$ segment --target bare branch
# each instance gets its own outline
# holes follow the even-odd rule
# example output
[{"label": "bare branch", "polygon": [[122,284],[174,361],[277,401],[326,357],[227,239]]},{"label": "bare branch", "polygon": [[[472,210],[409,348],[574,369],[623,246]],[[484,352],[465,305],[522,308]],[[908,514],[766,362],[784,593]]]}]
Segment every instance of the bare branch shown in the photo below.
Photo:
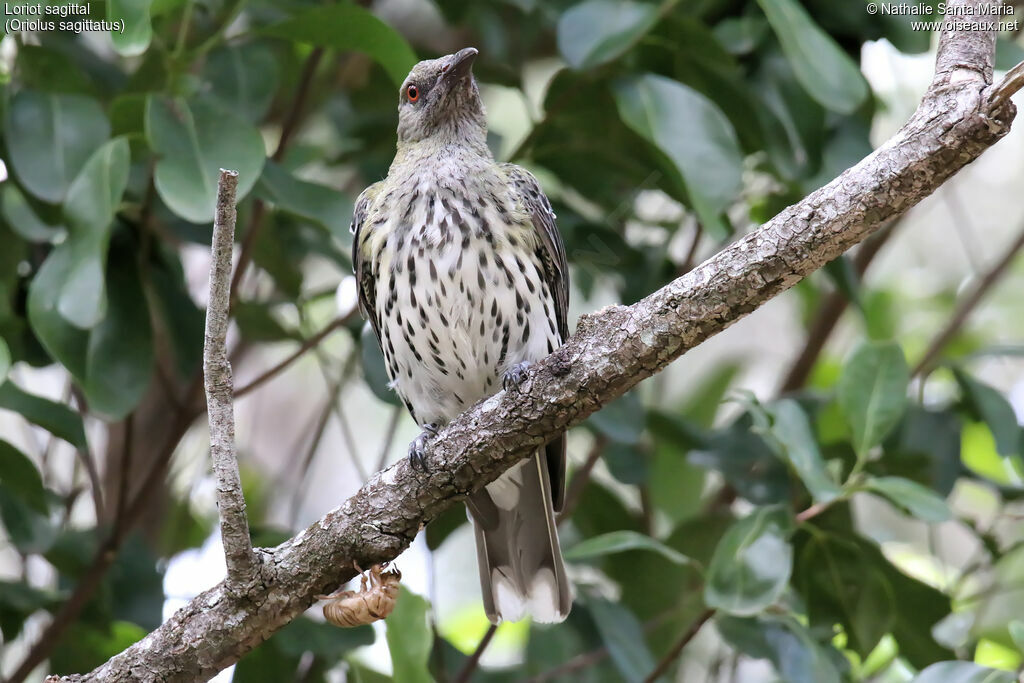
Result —
[{"label": "bare branch", "polygon": [[272,367],[262,373],[250,382],[234,392],[234,397],[239,398],[249,393],[268,381],[272,379],[282,372],[307,352],[317,346],[328,336],[347,322],[350,316],[344,316],[335,319],[321,330],[305,341],[291,354]]},{"label": "bare branch", "polygon": [[673,662],[679,657],[686,646],[697,634],[705,624],[715,613],[715,609],[707,609],[700,614],[671,649],[659,662],[655,668],[645,679],[645,683],[653,683],[666,673]]},{"label": "bare branch", "polygon": [[252,549],[235,449],[232,373],[226,350],[226,337],[229,324],[231,270],[236,214],[235,202],[238,172],[221,169],[218,184],[216,214],[213,232],[209,303],[207,308],[204,353],[204,376],[210,432],[210,446],[213,468],[217,481],[217,499],[220,517],[220,526],[227,567],[227,590],[242,593],[257,576],[258,559]]},{"label": "bare branch", "polygon": [[878,230],[888,220],[905,212],[1005,135],[1016,111],[1010,101],[991,106],[983,93],[990,82],[995,37],[992,33],[947,32],[941,39],[936,78],[915,115],[893,138],[855,166],[687,274],[631,306],[611,306],[581,318],[576,334],[561,348],[533,366],[518,393],[502,392],[480,403],[447,425],[426,448],[427,473],[415,470],[404,460],[377,474],[348,501],[279,547],[264,551],[258,579],[244,595],[235,595],[222,583],[196,597],[151,634],[90,673],[68,677],[68,681],[130,681],[140,671],[163,680],[204,679],[231,664],[311,605],[315,595],[327,592],[354,576],[354,564],[369,566],[393,559],[411,543],[422,526],[560,433],[577,424],[615,398]]}]

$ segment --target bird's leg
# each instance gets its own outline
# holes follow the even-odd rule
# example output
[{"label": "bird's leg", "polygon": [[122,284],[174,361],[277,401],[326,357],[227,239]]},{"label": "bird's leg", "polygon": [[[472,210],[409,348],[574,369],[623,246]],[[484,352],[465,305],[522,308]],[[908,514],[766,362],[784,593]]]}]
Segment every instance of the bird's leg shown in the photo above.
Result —
[{"label": "bird's leg", "polygon": [[415,469],[423,471],[427,471],[425,456],[425,450],[429,440],[435,436],[439,430],[439,425],[435,423],[422,424],[422,432],[413,441],[410,445],[408,451],[408,455],[411,466]]},{"label": "bird's leg", "polygon": [[518,392],[521,386],[527,377],[529,368],[532,364],[530,361],[523,361],[512,366],[504,373],[502,381],[503,388],[507,391],[514,390]]}]

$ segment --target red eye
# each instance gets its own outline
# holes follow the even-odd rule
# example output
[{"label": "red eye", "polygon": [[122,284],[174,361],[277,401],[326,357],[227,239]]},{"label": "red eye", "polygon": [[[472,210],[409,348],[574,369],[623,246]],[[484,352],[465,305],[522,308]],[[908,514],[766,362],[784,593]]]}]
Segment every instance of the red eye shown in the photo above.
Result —
[{"label": "red eye", "polygon": [[406,93],[407,93],[407,97],[410,102],[416,102],[419,98],[419,93],[418,88],[414,85],[408,85]]}]

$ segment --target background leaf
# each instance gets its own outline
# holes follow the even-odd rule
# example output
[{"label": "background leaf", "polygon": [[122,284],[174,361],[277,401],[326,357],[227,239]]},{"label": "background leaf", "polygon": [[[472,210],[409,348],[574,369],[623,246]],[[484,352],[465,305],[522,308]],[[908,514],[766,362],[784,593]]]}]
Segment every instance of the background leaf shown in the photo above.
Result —
[{"label": "background leaf", "polygon": [[742,615],[757,614],[777,600],[785,589],[792,570],[793,551],[787,540],[790,521],[788,513],[779,507],[765,507],[758,509],[732,525],[719,542],[709,565],[704,596],[707,605],[731,614]]},{"label": "background leaf", "polygon": [[654,26],[658,19],[658,9],[655,5],[625,0],[586,0],[567,10],[559,19],[557,37],[559,50],[569,64],[575,69],[587,69],[612,60],[621,55]]},{"label": "background leaf", "polygon": [[839,402],[854,435],[854,447],[859,457],[863,457],[873,447],[879,444],[898,423],[906,407],[906,394],[909,383],[909,370],[901,348],[896,343],[866,343],[858,347],[846,362],[839,382],[838,391]]},{"label": "background leaf", "polygon": [[428,601],[402,586],[394,610],[386,619],[386,636],[391,655],[392,666],[395,679],[415,683],[429,683],[432,679],[427,667],[433,637],[427,621]]}]

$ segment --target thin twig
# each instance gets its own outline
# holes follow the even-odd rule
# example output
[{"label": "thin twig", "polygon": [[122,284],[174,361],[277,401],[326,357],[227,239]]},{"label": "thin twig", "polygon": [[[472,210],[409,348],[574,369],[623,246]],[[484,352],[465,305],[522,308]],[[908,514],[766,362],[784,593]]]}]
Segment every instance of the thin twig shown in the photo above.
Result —
[{"label": "thin twig", "polygon": [[680,655],[688,643],[694,638],[704,625],[715,613],[715,609],[706,609],[690,626],[680,639],[660,661],[651,673],[645,678],[645,683],[652,683],[665,673],[671,665]]},{"label": "thin twig", "polygon": [[1003,105],[1013,95],[1024,87],[1024,62],[1020,62],[1010,69],[999,83],[994,85],[991,90],[988,100],[993,110],[997,109]]},{"label": "thin twig", "polygon": [[1002,256],[982,277],[967,296],[958,303],[953,314],[942,329],[932,340],[921,358],[912,370],[912,375],[916,377],[928,371],[980,302],[993,286],[1004,276],[1018,253],[1024,246],[1024,225],[1021,225],[1021,231]]},{"label": "thin twig", "polygon": [[126,525],[125,510],[127,506],[128,484],[130,480],[134,414],[129,414],[125,420],[120,466],[120,471],[118,475],[118,491],[113,522],[114,533],[115,537],[121,536]]},{"label": "thin twig", "polygon": [[327,336],[348,322],[350,316],[338,317],[317,333],[303,342],[297,350],[281,361],[261,374],[250,382],[234,392],[234,398],[240,398],[254,390],[264,383],[274,378],[307,352],[319,345]]},{"label": "thin twig", "polygon": [[401,406],[394,406],[392,412],[385,430],[385,437],[381,447],[374,471],[377,472],[383,469],[386,463],[387,457],[392,446],[402,412]]},{"label": "thin twig", "polygon": [[235,448],[232,370],[227,358],[226,339],[229,322],[231,265],[236,213],[235,202],[238,173],[221,169],[218,185],[216,215],[213,235],[209,301],[207,309],[204,354],[204,374],[210,432],[210,452],[217,483],[216,489],[222,539],[227,568],[227,583],[229,590],[242,590],[256,576],[258,559],[252,548]]},{"label": "thin twig", "polygon": [[491,641],[497,629],[497,625],[491,624],[472,654],[467,660],[454,679],[453,683],[468,683],[472,674],[476,669],[483,653]]}]

